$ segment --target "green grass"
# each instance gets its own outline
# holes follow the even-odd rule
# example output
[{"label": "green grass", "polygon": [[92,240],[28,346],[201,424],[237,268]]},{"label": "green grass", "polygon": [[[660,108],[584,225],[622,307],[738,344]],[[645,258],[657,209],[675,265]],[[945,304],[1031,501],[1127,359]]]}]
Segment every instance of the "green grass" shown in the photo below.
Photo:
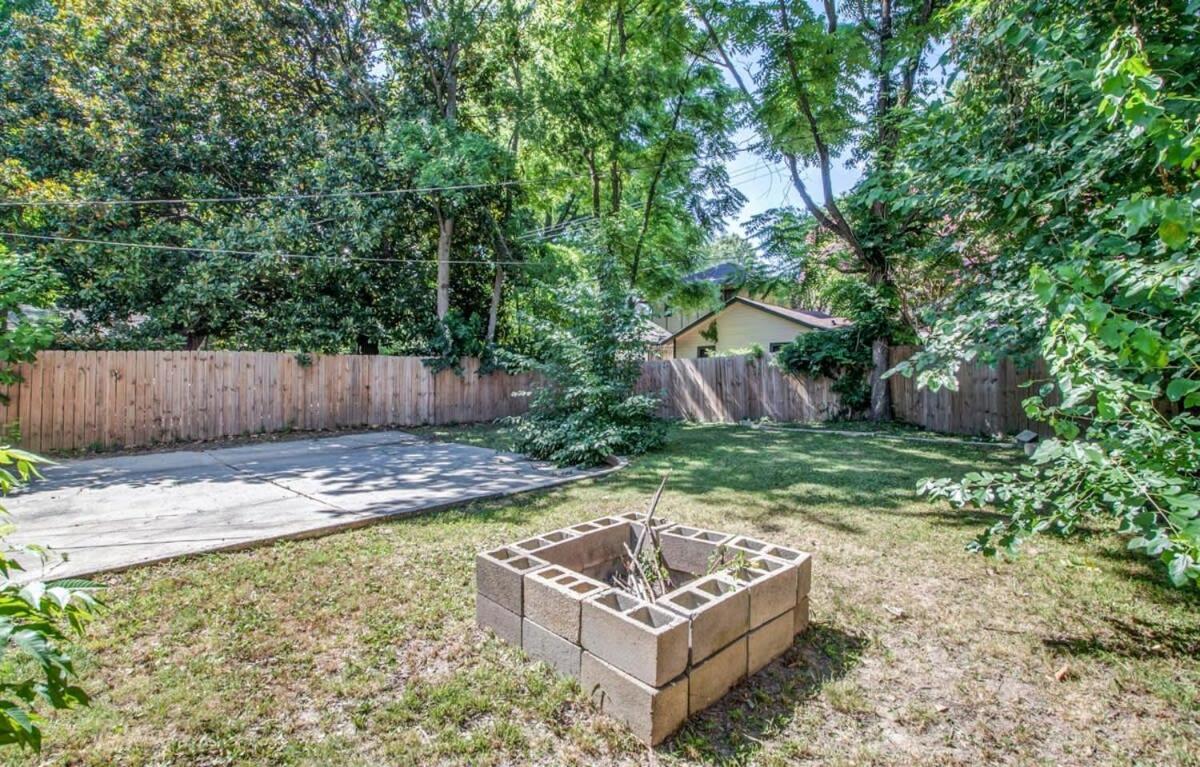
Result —
[{"label": "green grass", "polygon": [[[49,717],[46,752],[37,759],[7,753],[13,763],[121,765],[641,764],[652,760],[648,751],[586,704],[578,688],[473,627],[473,554],[478,550],[603,514],[643,508],[664,470],[672,473],[659,513],[673,520],[759,536],[815,552],[811,629],[788,652],[656,750],[660,763],[847,764],[1198,764],[1200,755],[1200,601],[1160,586],[1160,574],[1125,553],[1119,539],[1099,532],[1073,542],[1039,539],[1030,555],[1010,564],[969,555],[962,545],[991,519],[981,512],[956,512],[914,496],[918,479],[1011,463],[1013,452],[867,438],[709,426],[674,429],[669,447],[605,479],[312,540],[174,562],[110,577],[109,611],[93,625],[77,656],[94,706]],[[509,446],[503,430],[426,430],[426,436]]]}]

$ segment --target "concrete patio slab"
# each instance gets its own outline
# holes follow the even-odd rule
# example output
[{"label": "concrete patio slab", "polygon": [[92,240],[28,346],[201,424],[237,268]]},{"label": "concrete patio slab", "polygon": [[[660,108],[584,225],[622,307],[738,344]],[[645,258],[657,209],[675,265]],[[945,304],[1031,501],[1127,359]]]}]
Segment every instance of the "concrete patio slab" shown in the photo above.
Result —
[{"label": "concrete patio slab", "polygon": [[560,468],[516,455],[461,444],[428,442],[405,432],[385,431],[207,450],[189,450],[71,461],[46,468],[44,479],[5,500],[17,526],[10,542],[47,545],[68,559],[53,558],[45,568],[33,557],[21,556],[29,578],[60,578],[120,569],[188,554],[240,548],[277,539],[315,535],[366,524],[389,517],[425,512],[481,499],[545,488],[612,471],[611,467],[588,471]]}]

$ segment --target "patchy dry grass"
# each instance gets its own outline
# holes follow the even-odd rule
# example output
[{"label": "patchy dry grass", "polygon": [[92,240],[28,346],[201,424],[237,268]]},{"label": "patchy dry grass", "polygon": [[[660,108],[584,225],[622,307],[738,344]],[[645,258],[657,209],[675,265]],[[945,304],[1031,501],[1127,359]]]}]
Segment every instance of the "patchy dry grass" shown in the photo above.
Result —
[{"label": "patchy dry grass", "polygon": [[[669,448],[603,480],[312,540],[155,566],[111,577],[110,611],[95,624],[79,655],[94,707],[51,717],[45,755],[16,764],[552,764],[661,763],[848,764],[1200,764],[1200,600],[1161,588],[1158,575],[1123,552],[1118,539],[1100,533],[1074,543],[1038,540],[1036,554],[1008,564],[965,554],[963,544],[988,519],[928,504],[913,495],[918,478],[1002,464],[1013,454],[962,446],[719,427],[676,429]],[[473,628],[473,552],[552,527],[642,506],[666,468],[674,472],[660,512],[674,520],[758,535],[816,552],[812,601],[813,627],[786,655],[687,726],[653,755],[585,704],[577,688]],[[506,443],[502,431],[474,429],[427,433],[481,443]]]}]

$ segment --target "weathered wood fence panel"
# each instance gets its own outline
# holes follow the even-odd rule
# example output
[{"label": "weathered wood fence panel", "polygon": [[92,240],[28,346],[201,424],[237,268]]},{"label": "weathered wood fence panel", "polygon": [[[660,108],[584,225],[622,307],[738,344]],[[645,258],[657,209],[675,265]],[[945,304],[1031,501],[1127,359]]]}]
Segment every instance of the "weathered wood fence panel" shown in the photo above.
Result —
[{"label": "weathered wood fence panel", "polygon": [[[1039,360],[1029,368],[1019,368],[1009,359],[996,365],[964,364],[958,372],[958,392],[943,390],[936,392],[918,389],[914,379],[896,375],[889,378],[894,420],[916,425],[942,433],[975,435],[1012,434],[1028,429],[1045,436],[1051,435],[1053,431],[1049,425],[1028,419],[1021,404],[1024,399],[1037,393],[1037,384],[1046,380],[1048,375],[1044,362]],[[898,346],[889,349],[889,366],[895,366],[915,353],[918,347]]]},{"label": "weathered wood fence panel", "polygon": [[[478,360],[466,359],[462,377],[449,370],[434,374],[415,356],[313,355],[303,362],[293,354],[255,352],[45,351],[35,363],[18,366],[25,381],[8,388],[9,403],[0,405],[0,425],[18,428],[21,446],[37,451],[66,451],[99,447],[138,446],[279,431],[483,422],[524,412],[529,400],[512,395],[535,386],[534,374],[478,374]],[[828,379],[812,380],[784,374],[765,359],[724,357],[647,361],[637,390],[664,394],[658,411],[661,417],[707,422],[737,422],[745,419],[805,422],[828,420],[839,411],[839,400]],[[959,392],[918,391],[913,380],[893,375],[890,384],[895,419],[945,433],[972,434],[1013,433],[1027,428],[1047,435],[1047,425],[1029,421],[1020,404],[1034,390],[1021,384],[1046,378],[1044,364],[1023,371],[1008,361],[998,366],[967,365],[959,372]],[[889,361],[893,366],[912,354],[913,347],[893,347]]]},{"label": "weathered wood fence panel", "polygon": [[523,412],[528,400],[511,394],[530,388],[532,375],[496,373],[479,376],[477,359],[464,359],[464,376],[449,371],[433,374],[418,357],[313,355],[304,364],[293,354],[254,352],[44,351],[35,363],[18,366],[25,381],[8,388],[8,405],[0,405],[0,425],[19,428],[21,446],[38,451],[76,450],[94,447],[139,446],[296,429],[311,430],[391,425],[400,426],[486,421]]},{"label": "weathered wood fence panel", "polygon": [[767,418],[778,421],[820,421],[830,419],[839,409],[839,398],[830,388],[830,381],[801,378],[783,373],[766,359],[754,359],[743,355],[717,358],[656,360],[645,362],[637,388],[639,392],[664,393],[658,413],[661,417],[706,422],[735,422],[745,419]]}]

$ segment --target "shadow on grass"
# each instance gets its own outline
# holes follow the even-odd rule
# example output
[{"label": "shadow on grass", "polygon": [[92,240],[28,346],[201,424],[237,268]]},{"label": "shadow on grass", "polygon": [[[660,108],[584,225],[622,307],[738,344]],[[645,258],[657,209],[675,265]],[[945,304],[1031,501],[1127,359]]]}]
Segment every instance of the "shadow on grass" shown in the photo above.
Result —
[{"label": "shadow on grass", "polygon": [[1182,657],[1193,658],[1200,656],[1200,626],[1179,626],[1166,628],[1133,618],[1111,616],[1103,619],[1110,631],[1109,636],[1062,636],[1043,638],[1043,645],[1075,656],[1105,656],[1109,655],[1138,660]]},{"label": "shadow on grass", "polygon": [[[731,524],[752,523],[762,535],[784,532],[791,521],[802,521],[838,534],[859,537],[873,535],[871,517],[887,516],[980,529],[1003,517],[978,510],[958,511],[913,504],[920,476],[953,476],[977,469],[982,461],[996,466],[996,455],[959,446],[919,445],[822,434],[764,432],[737,427],[673,427],[667,448],[635,458],[626,469],[598,480],[607,496],[631,510],[641,510],[658,485],[661,474],[671,473],[663,510],[668,518],[672,504],[716,511]],[[523,525],[562,503],[564,496],[590,484],[529,493],[499,501],[476,503],[460,510],[431,514],[422,519],[396,520],[401,524],[429,524],[444,521],[448,515],[465,514],[484,524]]]},{"label": "shadow on grass", "polygon": [[738,764],[750,761],[771,739],[781,735],[796,714],[796,709],[817,696],[825,685],[842,678],[856,665],[866,644],[865,637],[849,634],[825,624],[812,624],[783,655],[729,692],[721,701],[688,720],[684,727],[661,747],[661,751],[704,763],[723,764]]}]

